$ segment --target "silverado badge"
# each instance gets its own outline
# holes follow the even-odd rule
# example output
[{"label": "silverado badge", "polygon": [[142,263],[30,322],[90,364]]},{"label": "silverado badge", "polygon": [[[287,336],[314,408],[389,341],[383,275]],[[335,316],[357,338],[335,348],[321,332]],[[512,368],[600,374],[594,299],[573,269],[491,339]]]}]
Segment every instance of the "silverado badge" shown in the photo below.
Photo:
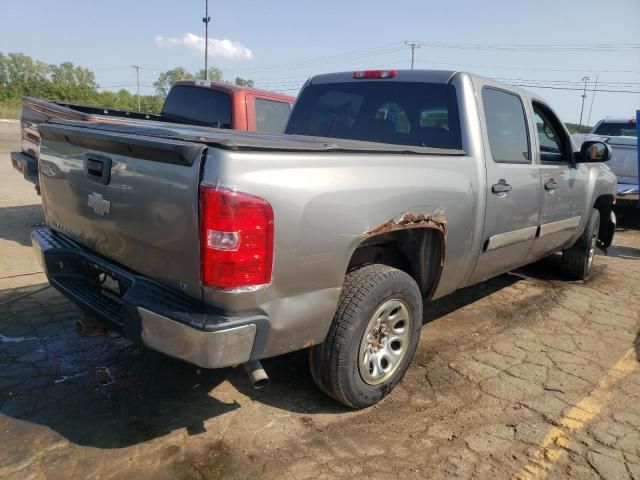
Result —
[{"label": "silverado badge", "polygon": [[110,207],[110,201],[104,199],[102,195],[94,192],[88,195],[88,200],[87,205],[93,209],[97,214],[102,215],[109,213]]}]

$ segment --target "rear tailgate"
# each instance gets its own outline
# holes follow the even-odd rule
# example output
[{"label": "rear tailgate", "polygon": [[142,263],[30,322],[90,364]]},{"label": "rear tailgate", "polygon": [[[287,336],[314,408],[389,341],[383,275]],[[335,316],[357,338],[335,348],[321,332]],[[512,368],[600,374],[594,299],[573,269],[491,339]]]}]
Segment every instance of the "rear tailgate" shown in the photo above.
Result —
[{"label": "rear tailgate", "polygon": [[78,125],[45,124],[39,127],[41,136],[40,167],[41,183],[46,219],[51,228],[93,251],[139,274],[147,276],[199,299],[201,298],[198,211],[198,191],[201,164],[206,145],[194,142],[109,131],[90,124]]}]

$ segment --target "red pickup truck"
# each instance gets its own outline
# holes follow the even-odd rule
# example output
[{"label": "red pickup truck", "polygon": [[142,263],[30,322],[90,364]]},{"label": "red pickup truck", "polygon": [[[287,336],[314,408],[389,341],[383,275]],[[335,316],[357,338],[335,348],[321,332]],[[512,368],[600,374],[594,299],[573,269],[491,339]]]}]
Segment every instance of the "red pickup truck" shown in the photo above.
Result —
[{"label": "red pickup truck", "polygon": [[26,179],[34,184],[39,194],[38,167],[40,137],[37,126],[53,119],[145,125],[158,122],[185,124],[268,133],[283,133],[295,97],[218,82],[198,80],[176,82],[167,95],[160,114],[119,110],[99,107],[49,101],[27,97],[22,100],[21,132],[22,136],[21,151],[11,152],[11,160],[14,168],[23,174]]}]

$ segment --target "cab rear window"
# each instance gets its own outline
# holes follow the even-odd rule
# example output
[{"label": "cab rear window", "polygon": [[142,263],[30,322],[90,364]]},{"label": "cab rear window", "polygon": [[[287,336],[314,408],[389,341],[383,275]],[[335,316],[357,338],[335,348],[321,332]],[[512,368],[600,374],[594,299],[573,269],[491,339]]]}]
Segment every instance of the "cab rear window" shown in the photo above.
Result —
[{"label": "cab rear window", "polygon": [[176,85],[170,90],[163,107],[162,114],[169,120],[173,119],[189,123],[189,122],[222,128],[232,128],[231,109],[231,98],[229,94],[207,88],[180,85]]},{"label": "cab rear window", "polygon": [[623,122],[602,122],[598,127],[594,133],[598,135],[609,136],[628,136],[637,137],[637,131],[636,124],[633,122],[621,123]]},{"label": "cab rear window", "polygon": [[311,85],[305,88],[298,99],[285,133],[368,141],[401,145],[453,149],[461,149],[460,123],[455,89],[452,85],[431,83],[386,81],[351,82]]}]

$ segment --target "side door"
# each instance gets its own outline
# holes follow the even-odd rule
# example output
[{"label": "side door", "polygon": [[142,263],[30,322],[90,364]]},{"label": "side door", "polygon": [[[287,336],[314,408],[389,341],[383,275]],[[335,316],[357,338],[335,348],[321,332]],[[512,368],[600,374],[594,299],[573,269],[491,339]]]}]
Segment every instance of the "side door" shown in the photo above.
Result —
[{"label": "side door", "polygon": [[505,272],[524,263],[537,233],[541,198],[540,168],[533,160],[530,133],[531,125],[525,112],[523,100],[518,94],[489,85],[482,87],[479,107],[484,136],[487,182],[487,197],[482,250],[469,283],[476,283]]},{"label": "side door", "polygon": [[529,256],[527,262],[533,261],[567,247],[575,240],[584,212],[586,200],[586,184],[588,180],[588,166],[584,164],[573,165],[573,146],[568,133],[558,118],[550,108],[542,102],[533,100],[531,106],[536,127],[535,144],[535,154],[539,159],[542,183],[541,196],[540,230]]}]

